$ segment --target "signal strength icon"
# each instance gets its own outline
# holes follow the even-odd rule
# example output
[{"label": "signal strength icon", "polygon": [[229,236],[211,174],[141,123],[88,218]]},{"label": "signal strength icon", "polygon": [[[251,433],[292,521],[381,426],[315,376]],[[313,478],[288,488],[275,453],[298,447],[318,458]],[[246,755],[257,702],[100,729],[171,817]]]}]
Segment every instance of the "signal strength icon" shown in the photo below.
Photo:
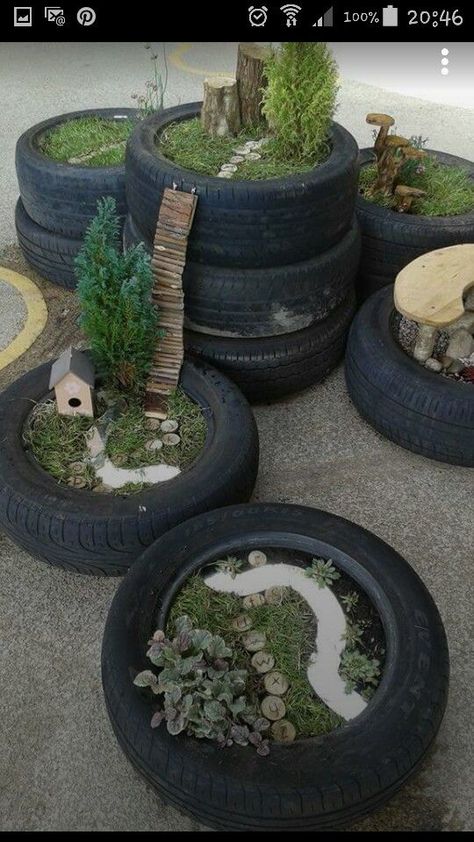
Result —
[{"label": "signal strength icon", "polygon": [[313,25],[313,27],[333,27],[333,18],[334,20],[333,9],[335,7],[330,7]]},{"label": "signal strength icon", "polygon": [[294,4],[286,4],[279,8],[286,17],[286,27],[296,26],[298,13],[301,11],[301,6]]}]

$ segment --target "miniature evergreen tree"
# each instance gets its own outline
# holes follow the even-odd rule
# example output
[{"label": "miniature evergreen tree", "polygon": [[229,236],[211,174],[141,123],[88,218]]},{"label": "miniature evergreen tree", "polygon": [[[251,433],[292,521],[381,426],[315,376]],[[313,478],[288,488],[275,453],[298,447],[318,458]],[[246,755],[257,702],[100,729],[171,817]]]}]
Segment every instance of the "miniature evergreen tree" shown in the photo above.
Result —
[{"label": "miniature evergreen tree", "polygon": [[328,154],[330,125],[336,105],[338,71],[336,62],[326,44],[317,42],[286,42],[265,61],[265,72],[268,83],[263,92],[263,111],[274,136],[273,141],[280,157],[284,160],[292,159],[316,165]]},{"label": "miniature evergreen tree", "polygon": [[114,199],[109,197],[98,201],[98,213],[88,228],[82,249],[76,259],[76,272],[78,279],[78,293],[81,309],[81,326],[88,339],[97,370],[107,387],[120,388],[136,394],[143,389],[147,375],[150,369],[157,336],[157,312],[151,301],[151,292],[153,280],[149,257],[141,244],[123,254],[120,245],[120,224]]}]

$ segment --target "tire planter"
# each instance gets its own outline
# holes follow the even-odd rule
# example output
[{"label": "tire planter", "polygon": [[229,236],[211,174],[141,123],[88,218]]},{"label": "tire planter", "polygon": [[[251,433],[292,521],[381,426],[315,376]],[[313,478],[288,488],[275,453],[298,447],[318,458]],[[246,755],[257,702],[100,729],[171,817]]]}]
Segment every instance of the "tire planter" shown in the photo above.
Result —
[{"label": "tire planter", "polygon": [[407,355],[398,344],[392,332],[394,314],[393,287],[386,287],[368,299],[356,315],[349,334],[346,357],[346,378],[349,394],[360,414],[382,434],[401,446],[430,458],[458,465],[474,467],[474,389],[471,384],[458,382],[428,370]]},{"label": "tire planter", "polygon": [[344,354],[347,331],[355,311],[355,297],[352,290],[344,301],[323,320],[293,333],[256,339],[217,337],[187,330],[185,334],[185,346],[188,352],[217,367],[236,383],[251,403],[276,400],[309,387],[321,381],[332,371]]},{"label": "tire planter", "polygon": [[196,361],[186,360],[182,369],[181,384],[186,393],[203,408],[208,424],[207,439],[199,459],[174,479],[127,497],[70,488],[59,484],[23,448],[22,431],[32,405],[47,396],[51,363],[46,363],[24,375],[0,395],[0,427],[2,431],[2,446],[0,450],[0,525],[9,537],[32,555],[53,565],[77,572],[100,575],[122,575],[148,545],[176,524],[196,514],[219,506],[248,500],[253,490],[258,468],[258,434],[250,408],[238,389],[217,371]]},{"label": "tire planter", "polygon": [[16,206],[15,215],[15,222],[18,241],[23,255],[27,261],[40,276],[60,286],[70,289],[75,289],[77,282],[75,274],[74,261],[82,246],[82,240],[70,238],[60,234],[53,233],[34,222],[27,214],[21,199],[19,199]]},{"label": "tire planter", "polygon": [[[225,508],[193,519],[168,533],[147,550],[118,589],[106,623],[102,651],[102,675],[106,705],[116,737],[132,764],[165,801],[211,827],[235,831],[314,831],[334,828],[362,817],[384,804],[417,769],[440,726],[446,703],[449,667],[446,637],[436,606],[418,576],[393,549],[363,528],[326,512],[295,506],[260,504]],[[273,743],[269,758],[259,758],[251,749],[237,746],[220,750],[211,742],[186,736],[170,737],[165,727],[150,729],[151,705],[132,683],[135,673],[150,665],[145,658],[146,643],[156,628],[163,628],[172,599],[190,575],[218,558],[256,548],[282,548],[332,559],[336,566],[361,586],[378,612],[385,632],[386,658],[382,680],[372,700],[360,715],[325,736],[299,740],[287,745]]]},{"label": "tire planter", "polygon": [[91,220],[96,215],[98,198],[111,195],[116,201],[118,214],[124,218],[126,214],[125,181],[125,166],[91,167],[54,161],[43,154],[39,147],[39,140],[45,133],[68,121],[85,117],[101,117],[107,119],[124,118],[136,119],[137,109],[121,108],[106,108],[73,112],[48,119],[30,128],[19,138],[16,148],[16,168],[21,198],[26,212],[35,223],[51,232],[74,239],[82,238]]},{"label": "tire planter", "polygon": [[[357,201],[356,208],[362,234],[362,253],[358,281],[358,296],[362,300],[384,286],[394,283],[397,274],[409,263],[424,253],[447,246],[474,242],[474,210],[468,213],[455,216],[441,217],[430,217],[407,213],[403,214],[378,206],[359,195]],[[474,163],[446,153],[429,150],[442,164],[466,167],[474,181]],[[361,154],[361,167],[374,161],[373,149],[362,149]]]},{"label": "tire planter", "polygon": [[156,138],[170,123],[195,117],[200,113],[201,103],[197,102],[167,109],[142,121],[129,138],[126,155],[127,199],[131,215],[148,242],[153,242],[163,190],[176,184],[178,189],[187,192],[195,191],[199,198],[191,235],[188,244],[188,258],[193,262],[236,268],[257,268],[287,264],[310,259],[335,245],[352,226],[359,170],[357,143],[344,128],[334,123],[331,131],[332,151],[328,159],[315,169],[291,176],[261,181],[243,180],[228,181],[187,170],[165,158],[156,146]]},{"label": "tire planter", "polygon": [[[234,338],[251,338],[277,336],[301,330],[324,319],[346,298],[353,288],[360,256],[360,233],[355,220],[352,227],[336,245],[314,258],[293,264],[259,269],[237,269],[187,262],[183,279],[185,298],[185,325],[189,330],[215,336]],[[124,229],[124,247],[128,248],[139,242],[144,242],[148,251],[152,251],[129,214]]]}]

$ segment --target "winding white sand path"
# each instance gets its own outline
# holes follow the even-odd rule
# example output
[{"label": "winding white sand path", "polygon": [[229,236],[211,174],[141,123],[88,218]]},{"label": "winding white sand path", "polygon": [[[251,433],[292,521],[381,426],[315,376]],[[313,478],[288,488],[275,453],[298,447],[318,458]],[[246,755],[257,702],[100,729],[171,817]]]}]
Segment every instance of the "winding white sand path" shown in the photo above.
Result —
[{"label": "winding white sand path", "polygon": [[316,693],[326,704],[332,710],[346,720],[353,719],[365,709],[367,702],[355,691],[346,694],[344,681],[338,673],[341,654],[345,647],[344,637],[347,627],[345,615],[335,595],[329,587],[320,588],[316,581],[306,575],[302,568],[286,564],[267,564],[260,567],[237,574],[234,578],[229,574],[218,571],[205,576],[205,583],[214,590],[226,593],[232,593],[242,597],[254,593],[260,592],[272,586],[290,587],[304,598],[314,613],[318,624],[316,643],[316,650],[311,655],[307,672],[308,680]]}]

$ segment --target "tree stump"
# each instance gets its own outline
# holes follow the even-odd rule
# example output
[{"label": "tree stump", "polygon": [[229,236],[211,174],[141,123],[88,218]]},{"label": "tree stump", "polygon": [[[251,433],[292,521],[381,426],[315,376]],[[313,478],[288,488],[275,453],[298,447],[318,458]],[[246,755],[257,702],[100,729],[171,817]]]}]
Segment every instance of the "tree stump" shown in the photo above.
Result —
[{"label": "tree stump", "polygon": [[236,79],[225,77],[217,77],[204,80],[204,96],[201,114],[201,123],[204,131],[212,137],[234,136],[238,134],[241,127],[239,98]]},{"label": "tree stump", "polygon": [[267,82],[265,74],[265,60],[270,54],[270,49],[264,45],[252,43],[240,43],[238,48],[237,67],[236,75],[238,86],[238,93],[240,101],[240,110],[242,126],[247,127],[257,126],[265,121],[262,111],[263,90],[266,86]]}]

